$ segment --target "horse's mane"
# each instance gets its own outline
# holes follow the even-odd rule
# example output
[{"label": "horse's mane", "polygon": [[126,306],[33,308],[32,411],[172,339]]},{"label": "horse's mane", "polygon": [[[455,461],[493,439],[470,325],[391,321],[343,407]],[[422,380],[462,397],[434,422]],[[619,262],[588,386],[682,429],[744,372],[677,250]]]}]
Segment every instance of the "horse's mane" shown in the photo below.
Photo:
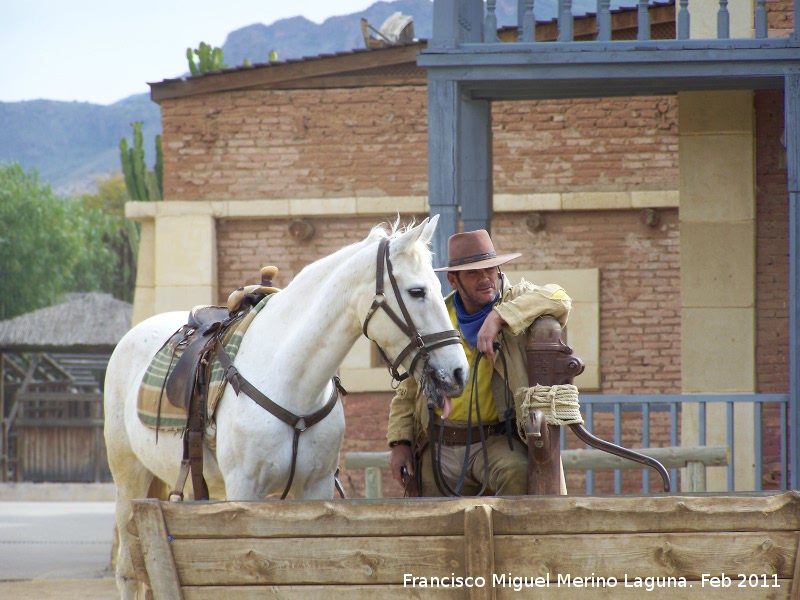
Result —
[{"label": "horse's mane", "polygon": [[[399,215],[394,221],[381,223],[373,227],[365,239],[348,245],[325,257],[320,258],[304,267],[294,278],[291,282],[301,282],[308,278],[320,280],[340,266],[344,264],[347,260],[366,246],[373,244],[383,238],[387,237],[391,239],[398,237],[415,226],[415,222],[413,220],[405,225],[401,224]],[[423,253],[420,258],[426,261],[430,256],[430,249],[427,254]]]}]

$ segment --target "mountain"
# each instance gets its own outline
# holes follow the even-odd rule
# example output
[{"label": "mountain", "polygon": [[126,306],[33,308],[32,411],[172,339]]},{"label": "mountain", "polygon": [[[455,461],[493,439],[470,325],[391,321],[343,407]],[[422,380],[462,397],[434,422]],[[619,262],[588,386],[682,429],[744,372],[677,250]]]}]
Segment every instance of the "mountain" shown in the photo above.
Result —
[{"label": "mountain", "polygon": [[[36,168],[42,180],[50,183],[59,195],[77,194],[94,189],[97,178],[120,171],[118,143],[125,136],[132,144],[132,121],[143,121],[145,157],[150,166],[155,160],[154,138],[161,130],[159,106],[151,101],[148,94],[138,94],[107,106],[88,103],[42,100],[0,103],[0,161],[17,161],[27,170]],[[230,33],[222,47],[226,64],[232,67],[240,65],[247,59],[253,64],[268,62],[269,51],[276,50],[280,61],[364,48],[360,19],[365,18],[376,29],[396,11],[414,16],[415,37],[425,39],[431,37],[433,0],[396,0],[391,2],[379,1],[360,13],[332,17],[318,25],[302,17],[279,20],[270,25],[254,24]],[[497,0],[496,12],[499,26],[516,24],[516,0]],[[554,19],[557,0],[536,0],[535,7],[537,21]],[[594,10],[596,0],[573,0],[573,14],[580,14]],[[612,9],[621,4],[634,5],[636,0],[612,0]],[[186,74],[164,74],[165,80]]]},{"label": "mountain", "polygon": [[27,170],[34,168],[39,172],[41,180],[48,182],[59,195],[79,194],[93,189],[97,178],[120,170],[119,142],[124,136],[132,146],[133,131],[130,124],[135,121],[143,121],[145,159],[150,163],[155,161],[154,137],[160,132],[160,107],[151,101],[148,94],[138,94],[108,106],[89,103],[40,100],[6,103],[0,104],[0,161],[17,161]]}]

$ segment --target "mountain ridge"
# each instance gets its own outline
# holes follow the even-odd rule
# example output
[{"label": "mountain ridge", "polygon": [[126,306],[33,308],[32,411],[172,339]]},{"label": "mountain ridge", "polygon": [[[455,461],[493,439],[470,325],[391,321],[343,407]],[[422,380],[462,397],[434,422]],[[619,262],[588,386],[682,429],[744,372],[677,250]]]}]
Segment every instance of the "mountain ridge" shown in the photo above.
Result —
[{"label": "mountain ridge", "polygon": [[[0,103],[0,161],[18,162],[27,170],[36,169],[42,181],[49,183],[58,195],[74,195],[95,190],[97,179],[120,171],[118,142],[124,137],[132,141],[132,121],[143,121],[145,159],[151,168],[155,158],[155,136],[161,132],[160,107],[145,93],[130,96],[109,105],[73,101],[33,100]],[[229,33],[222,47],[225,63],[230,67],[241,65],[247,59],[252,64],[269,62],[269,51],[277,50],[279,60],[291,60],[364,48],[360,19],[365,18],[376,29],[395,12],[413,16],[415,36],[424,40],[431,36],[433,0],[382,0],[357,13],[330,17],[318,25],[302,16],[282,19],[269,25],[254,23]],[[497,0],[496,14],[499,26],[516,24],[516,0]],[[538,0],[535,7],[537,21],[554,19],[557,0]],[[573,0],[573,14],[580,14],[593,10],[596,0]],[[613,7],[627,0],[612,0]],[[187,73],[163,79],[186,77]]]}]

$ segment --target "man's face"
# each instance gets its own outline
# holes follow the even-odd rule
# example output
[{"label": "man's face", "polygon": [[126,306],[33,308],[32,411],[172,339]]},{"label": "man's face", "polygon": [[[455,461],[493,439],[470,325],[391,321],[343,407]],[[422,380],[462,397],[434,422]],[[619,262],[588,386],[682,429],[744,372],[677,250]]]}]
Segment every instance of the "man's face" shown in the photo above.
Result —
[{"label": "man's face", "polygon": [[490,268],[448,272],[447,277],[449,282],[458,292],[468,313],[474,314],[492,302],[497,294],[498,276],[498,267],[488,267]]}]

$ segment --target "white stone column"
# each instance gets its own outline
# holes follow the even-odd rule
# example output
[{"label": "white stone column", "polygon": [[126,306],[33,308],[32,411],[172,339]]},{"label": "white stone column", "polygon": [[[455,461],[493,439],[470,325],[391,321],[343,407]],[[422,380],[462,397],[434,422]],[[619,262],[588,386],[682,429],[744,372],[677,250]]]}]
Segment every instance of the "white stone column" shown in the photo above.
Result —
[{"label": "white stone column", "polygon": [[[681,253],[682,393],[752,393],[756,392],[755,359],[756,316],[755,311],[755,269],[756,251],[755,128],[752,91],[679,93],[680,243]],[[735,441],[735,486],[737,490],[754,490],[754,405],[749,404],[736,406],[734,417]],[[726,443],[725,405],[707,405],[706,444]],[[697,406],[686,405],[682,413],[682,445],[692,445],[698,442]],[[708,491],[726,490],[728,472],[721,467],[708,470]]]}]

